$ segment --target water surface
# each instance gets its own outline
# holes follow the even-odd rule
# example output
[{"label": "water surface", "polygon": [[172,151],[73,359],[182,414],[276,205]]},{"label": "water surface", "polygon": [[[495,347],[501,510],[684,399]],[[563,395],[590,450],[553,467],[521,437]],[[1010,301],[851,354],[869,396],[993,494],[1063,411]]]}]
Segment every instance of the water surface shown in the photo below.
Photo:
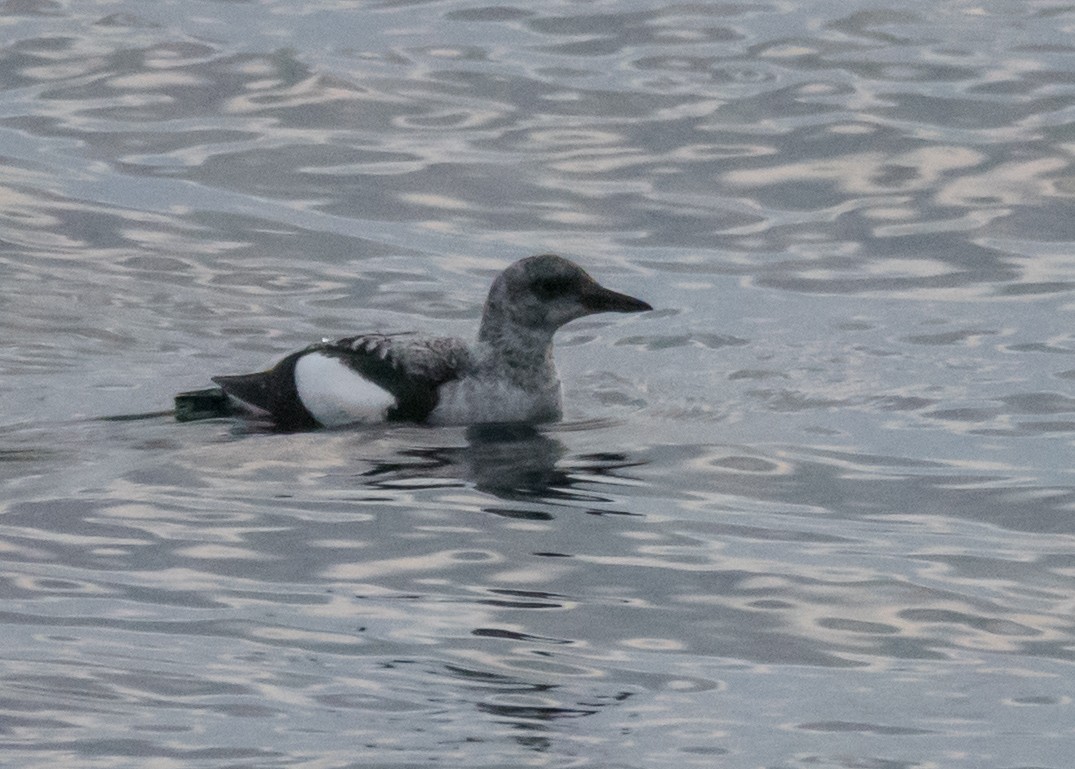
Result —
[{"label": "water surface", "polygon": [[[460,2],[101,2],[7,2],[0,11],[0,484],[0,750],[8,767],[767,767],[1068,769],[1075,751],[1075,391],[1072,129],[1075,13],[1063,3],[547,3],[538,7]],[[536,430],[370,428],[281,435],[225,419],[178,425],[166,414],[173,392],[203,386],[211,374],[251,371],[312,340],[377,329],[473,334],[489,280],[512,259],[549,250],[577,259],[604,283],[652,302],[655,313],[587,318],[560,332],[558,357],[567,397],[565,423]]]}]

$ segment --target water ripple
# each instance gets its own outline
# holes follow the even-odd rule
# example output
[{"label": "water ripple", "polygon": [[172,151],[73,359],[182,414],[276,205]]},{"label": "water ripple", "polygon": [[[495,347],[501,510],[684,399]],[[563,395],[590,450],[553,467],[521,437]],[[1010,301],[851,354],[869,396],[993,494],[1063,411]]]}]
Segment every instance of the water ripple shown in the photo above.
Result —
[{"label": "water ripple", "polygon": [[[313,766],[450,764],[454,766],[1068,766],[1071,753],[1072,574],[1072,306],[1071,9],[1059,4],[626,4],[583,7],[315,0],[307,3],[93,4],[7,2],[0,65],[1,326],[0,572],[5,648],[0,746],[16,765]],[[416,427],[281,434],[220,419],[179,427],[166,416],[172,393],[203,385],[209,375],[261,366],[315,339],[373,329],[472,334],[490,278],[515,256],[564,251],[613,286],[648,299],[658,312],[572,323],[558,340],[568,422],[539,430],[432,430]]]}]

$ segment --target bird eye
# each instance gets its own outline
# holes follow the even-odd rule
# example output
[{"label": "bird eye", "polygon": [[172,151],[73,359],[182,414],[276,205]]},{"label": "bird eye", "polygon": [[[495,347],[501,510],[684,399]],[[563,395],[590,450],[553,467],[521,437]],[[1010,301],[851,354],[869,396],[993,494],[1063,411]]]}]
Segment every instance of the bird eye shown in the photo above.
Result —
[{"label": "bird eye", "polygon": [[549,277],[536,280],[532,284],[532,291],[539,298],[543,300],[549,300],[567,294],[570,290],[572,283],[571,279],[567,277]]}]

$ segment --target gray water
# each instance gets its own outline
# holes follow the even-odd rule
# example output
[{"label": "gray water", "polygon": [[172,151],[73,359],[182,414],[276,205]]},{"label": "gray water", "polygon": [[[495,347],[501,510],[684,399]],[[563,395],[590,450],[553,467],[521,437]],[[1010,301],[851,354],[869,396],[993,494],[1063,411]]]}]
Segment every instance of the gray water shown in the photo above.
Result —
[{"label": "gray water", "polygon": [[[1075,763],[1075,215],[1075,9],[1061,2],[555,3],[504,5],[463,2],[79,2],[10,0],[0,8],[0,751],[4,767],[626,767],[1070,769]],[[566,421],[534,432],[395,427],[278,434],[228,419],[177,425],[167,413],[174,392],[204,386],[212,374],[252,371],[313,340],[378,329],[473,334],[488,281],[512,259],[550,250],[576,259],[608,286],[648,299],[656,312],[576,321],[558,335]]]}]

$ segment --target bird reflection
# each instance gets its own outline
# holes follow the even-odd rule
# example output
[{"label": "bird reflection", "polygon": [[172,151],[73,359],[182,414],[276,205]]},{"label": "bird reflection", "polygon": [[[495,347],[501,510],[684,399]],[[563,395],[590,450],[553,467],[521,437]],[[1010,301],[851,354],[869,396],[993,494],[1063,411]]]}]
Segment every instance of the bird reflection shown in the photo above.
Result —
[{"label": "bird reflection", "polygon": [[[562,657],[556,650],[578,643],[556,633],[558,625],[527,613],[562,615],[579,599],[533,585],[499,584],[495,579],[467,600],[481,609],[470,632],[482,651],[470,665],[446,664],[443,674],[463,687],[461,697],[470,701],[482,719],[490,717],[511,726],[516,744],[529,751],[547,753],[558,749],[562,722],[599,715],[625,702],[633,693],[618,687],[595,691],[589,684],[577,686],[577,679],[589,679],[589,670],[567,651]],[[586,454],[570,453],[555,432],[546,433],[527,425],[488,424],[469,427],[464,434],[465,445],[409,447],[393,451],[362,475],[362,484],[404,495],[423,489],[471,489],[493,498],[477,502],[483,512],[512,519],[547,521],[568,511],[605,515],[639,515],[622,510],[614,496],[601,494],[622,484],[626,470],[643,462],[616,451]],[[533,551],[531,569],[539,571],[549,558],[572,558],[571,552]],[[483,584],[477,572],[468,582]],[[457,441],[459,432],[443,433]],[[512,526],[509,537],[518,534]],[[540,627],[547,632],[529,632]]]},{"label": "bird reflection", "polygon": [[[583,456],[566,467],[561,464],[567,450],[561,441],[525,424],[484,424],[469,427],[465,432],[467,446],[410,448],[399,451],[396,458],[404,457],[408,461],[383,461],[362,475],[368,484],[388,488],[405,485],[413,488],[416,481],[428,481],[437,486],[443,486],[445,482],[471,486],[477,490],[507,501],[582,502],[603,503],[613,501],[581,487],[585,476],[587,486],[592,486],[594,476],[612,476],[616,470],[635,465],[625,454],[612,452]],[[517,508],[486,508],[490,512],[510,517],[549,519],[552,515],[541,511]]]}]

